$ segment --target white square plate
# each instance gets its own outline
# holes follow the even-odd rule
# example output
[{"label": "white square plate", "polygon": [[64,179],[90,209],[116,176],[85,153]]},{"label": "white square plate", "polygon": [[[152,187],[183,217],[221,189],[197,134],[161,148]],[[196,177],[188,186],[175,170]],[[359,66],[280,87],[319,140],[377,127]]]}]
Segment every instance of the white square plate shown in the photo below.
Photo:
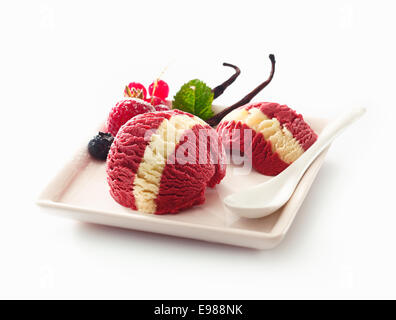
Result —
[{"label": "white square plate", "polygon": [[[272,178],[253,171],[247,175],[236,174],[235,167],[230,164],[227,168],[227,174],[219,186],[213,189],[208,188],[206,192],[206,200],[205,204],[184,211],[174,215],[154,215],[137,212],[119,205],[110,195],[106,179],[105,163],[94,160],[89,155],[85,144],[53,179],[41,194],[37,201],[39,205],[55,208],[52,212],[71,218],[86,222],[164,234],[232,245],[261,249],[270,249],[279,244],[286,234],[313,182],[324,160],[327,149],[315,160],[306,172],[289,201],[276,212],[269,216],[258,219],[239,218],[223,206],[222,200],[225,196],[241,189],[267,180]],[[326,123],[324,119],[305,118],[315,132],[320,133]]]}]

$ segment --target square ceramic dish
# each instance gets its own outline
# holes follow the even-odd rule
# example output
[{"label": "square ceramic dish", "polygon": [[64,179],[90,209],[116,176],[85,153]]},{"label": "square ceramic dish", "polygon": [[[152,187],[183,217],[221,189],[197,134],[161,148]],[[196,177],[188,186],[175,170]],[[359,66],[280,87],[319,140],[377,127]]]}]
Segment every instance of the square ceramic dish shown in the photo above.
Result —
[{"label": "square ceramic dish", "polygon": [[[170,235],[226,244],[261,249],[271,249],[280,243],[289,229],[324,160],[327,149],[313,162],[301,180],[289,201],[281,208],[269,216],[258,219],[251,219],[241,218],[230,212],[223,204],[222,199],[226,196],[241,189],[263,182],[271,178],[252,171],[248,174],[236,166],[231,165],[227,166],[227,174],[219,186],[213,189],[208,188],[206,192],[206,201],[204,205],[198,206],[174,215],[152,215],[131,210],[120,205],[110,196],[106,178],[105,163],[94,160],[89,156],[85,144],[53,179],[41,194],[37,201],[39,205],[55,208],[51,212],[85,222]],[[326,121],[322,119],[304,118],[318,134],[324,128]]]}]

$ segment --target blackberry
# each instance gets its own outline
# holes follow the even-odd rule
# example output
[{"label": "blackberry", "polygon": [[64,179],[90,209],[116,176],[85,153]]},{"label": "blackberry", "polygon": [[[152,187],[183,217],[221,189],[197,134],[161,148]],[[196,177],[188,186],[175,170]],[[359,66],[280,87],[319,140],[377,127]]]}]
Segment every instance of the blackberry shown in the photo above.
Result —
[{"label": "blackberry", "polygon": [[89,141],[88,146],[88,151],[92,157],[93,157],[100,160],[106,160],[109,151],[114,138],[110,133],[107,133],[99,132],[93,139]]}]

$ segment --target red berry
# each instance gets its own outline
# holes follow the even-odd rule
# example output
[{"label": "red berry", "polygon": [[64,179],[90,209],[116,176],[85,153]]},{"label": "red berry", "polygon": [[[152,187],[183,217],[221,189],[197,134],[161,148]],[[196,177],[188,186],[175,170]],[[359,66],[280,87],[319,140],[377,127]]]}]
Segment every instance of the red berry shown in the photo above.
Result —
[{"label": "red berry", "polygon": [[171,110],[169,106],[163,104],[159,104],[159,105],[154,106],[155,110],[158,111],[167,111]]},{"label": "red berry", "polygon": [[[146,99],[147,95],[147,91],[145,87],[140,83],[134,82],[132,82],[128,84],[129,89],[132,91],[133,88],[137,90],[141,90],[143,94],[143,98]],[[126,90],[124,90],[124,96],[128,96],[126,92]]]},{"label": "red berry", "polygon": [[[154,81],[149,87],[149,93],[151,96],[155,96],[160,98],[164,100],[168,97],[169,91],[169,87],[167,83],[165,81],[161,80],[157,80],[157,85]],[[155,86],[155,91],[154,89]]]},{"label": "red berry", "polygon": [[166,104],[166,102],[160,98],[155,96],[151,97],[150,97],[144,100],[154,106],[161,104]]},{"label": "red berry", "polygon": [[120,127],[133,117],[139,114],[150,112],[154,112],[155,111],[154,107],[150,104],[140,99],[134,98],[130,98],[119,101],[116,105],[111,111],[108,117],[106,125],[107,132],[111,133],[115,137]]}]

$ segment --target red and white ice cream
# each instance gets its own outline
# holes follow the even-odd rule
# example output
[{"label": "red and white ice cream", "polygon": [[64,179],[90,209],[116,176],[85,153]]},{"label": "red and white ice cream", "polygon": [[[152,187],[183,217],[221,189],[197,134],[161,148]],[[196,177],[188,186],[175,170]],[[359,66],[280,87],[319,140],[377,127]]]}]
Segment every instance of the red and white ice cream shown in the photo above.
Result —
[{"label": "red and white ice cream", "polygon": [[177,110],[169,110],[142,114],[134,117],[122,126],[118,132],[112,145],[107,160],[107,172],[111,195],[121,205],[144,212],[157,214],[174,213],[192,206],[202,204],[205,200],[205,191],[207,186],[213,187],[220,182],[225,175],[226,165],[225,152],[216,131],[199,118],[188,113]]},{"label": "red and white ice cream", "polygon": [[[224,117],[217,128],[217,132],[222,139],[225,147],[228,152],[238,148],[240,153],[245,155],[251,157],[252,165],[257,171],[265,175],[273,176],[280,173],[303,154],[317,139],[317,135],[304,120],[302,115],[298,114],[287,106],[269,102],[264,102],[260,103],[251,103],[234,110]],[[245,136],[251,135],[251,140],[246,142]]]}]

